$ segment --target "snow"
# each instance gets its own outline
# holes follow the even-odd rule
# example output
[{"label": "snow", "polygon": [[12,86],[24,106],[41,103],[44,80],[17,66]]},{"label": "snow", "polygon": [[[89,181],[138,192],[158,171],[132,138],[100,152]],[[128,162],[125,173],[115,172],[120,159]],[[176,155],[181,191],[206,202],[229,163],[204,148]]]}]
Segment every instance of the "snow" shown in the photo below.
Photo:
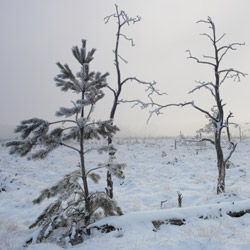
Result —
[{"label": "snow", "polygon": [[[190,249],[250,249],[250,213],[236,219],[225,214],[231,209],[238,210],[250,208],[250,192],[249,188],[250,178],[249,168],[250,146],[250,140],[246,139],[239,143],[231,159],[233,163],[231,168],[227,169],[225,194],[216,195],[217,170],[216,165],[216,153],[210,142],[200,144],[190,143],[179,145],[174,149],[174,139],[131,139],[115,139],[114,144],[118,150],[116,154],[118,161],[127,163],[125,170],[126,179],[122,180],[114,178],[114,193],[115,197],[125,216],[107,218],[95,223],[99,226],[108,223],[122,229],[103,234],[94,229],[92,236],[81,244],[74,246],[74,250],[117,250],[141,250],[160,250],[171,249],[175,250]],[[45,207],[49,204],[50,200],[46,200],[40,205],[33,205],[32,200],[38,197],[41,190],[50,186],[57,181],[65,174],[76,169],[78,162],[78,154],[66,148],[59,148],[50,154],[45,160],[29,161],[24,158],[8,154],[7,148],[0,145],[0,249],[21,249],[23,243],[36,229],[29,230],[28,226],[32,224]],[[108,154],[104,153],[97,156],[95,151],[90,151],[87,156],[87,166],[91,168],[108,160]],[[162,225],[156,231],[151,221],[166,220],[173,217],[181,219],[186,218],[185,225],[179,226],[167,224]],[[53,244],[44,243],[29,246],[28,250],[56,250],[62,248]],[[98,185],[90,181],[90,190],[100,189],[105,186],[106,172],[102,169],[97,171],[102,177]],[[183,195],[182,208],[178,208],[178,191]],[[200,215],[205,217],[211,215],[209,219],[199,219]],[[91,148],[98,145],[94,143],[87,145]],[[161,202],[166,200],[163,205],[161,209]]]}]

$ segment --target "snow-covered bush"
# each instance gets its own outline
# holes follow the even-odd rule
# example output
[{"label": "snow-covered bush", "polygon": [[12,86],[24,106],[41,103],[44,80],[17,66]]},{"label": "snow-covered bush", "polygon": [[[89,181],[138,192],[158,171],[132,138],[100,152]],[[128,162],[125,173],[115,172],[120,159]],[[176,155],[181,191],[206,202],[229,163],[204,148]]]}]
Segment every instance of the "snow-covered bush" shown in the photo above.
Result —
[{"label": "snow-covered bush", "polygon": [[[21,134],[20,140],[10,141],[5,145],[10,148],[10,153],[22,156],[26,156],[30,159],[44,159],[52,151],[61,146],[67,147],[79,154],[79,163],[76,170],[67,174],[60,180],[49,188],[42,191],[39,197],[32,202],[37,205],[47,198],[53,198],[52,203],[48,206],[31,226],[31,228],[39,226],[39,230],[32,235],[27,241],[27,243],[36,243],[44,241],[55,242],[62,245],[75,244],[82,242],[84,239],[84,235],[90,234],[86,227],[101,216],[118,215],[122,214],[121,210],[111,198],[106,194],[105,189],[102,191],[89,191],[88,178],[90,178],[97,183],[100,177],[94,170],[105,167],[114,175],[120,178],[124,178],[123,169],[126,164],[119,164],[112,160],[106,163],[88,169],[85,164],[85,156],[88,151],[86,148],[85,142],[92,139],[111,138],[118,129],[112,122],[112,120],[102,121],[96,121],[91,119],[91,115],[97,102],[104,97],[104,93],[102,89],[107,86],[106,79],[108,73],[103,74],[90,71],[89,65],[93,58],[96,49],[86,52],[86,40],[82,40],[82,46],[80,49],[76,46],[72,48],[72,53],[81,66],[81,70],[74,75],[67,64],[63,65],[59,62],[57,64],[60,69],[60,73],[55,78],[56,86],[61,88],[62,91],[71,91],[79,96],[71,108],[62,107],[56,112],[56,116],[61,117],[65,117],[61,120],[50,122],[36,118],[22,121],[20,125],[14,131]],[[110,145],[98,149],[98,152],[107,151],[111,152],[115,150],[111,143]],[[76,141],[76,144],[71,144],[72,139]]]}]

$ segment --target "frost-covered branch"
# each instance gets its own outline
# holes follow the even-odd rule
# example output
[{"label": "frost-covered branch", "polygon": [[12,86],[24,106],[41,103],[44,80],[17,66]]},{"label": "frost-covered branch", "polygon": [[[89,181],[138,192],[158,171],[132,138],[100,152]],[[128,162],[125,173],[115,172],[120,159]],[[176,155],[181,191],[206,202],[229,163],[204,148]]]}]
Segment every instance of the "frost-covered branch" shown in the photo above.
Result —
[{"label": "frost-covered branch", "polygon": [[121,27],[126,24],[129,25],[132,23],[134,24],[135,23],[140,21],[141,19],[142,18],[138,16],[136,17],[129,17],[126,13],[126,12],[122,10],[120,12],[118,6],[118,5],[115,4],[116,12],[117,13],[114,13],[105,17],[104,16],[105,24],[107,24],[113,16],[115,18],[118,20],[119,27],[120,25]]}]

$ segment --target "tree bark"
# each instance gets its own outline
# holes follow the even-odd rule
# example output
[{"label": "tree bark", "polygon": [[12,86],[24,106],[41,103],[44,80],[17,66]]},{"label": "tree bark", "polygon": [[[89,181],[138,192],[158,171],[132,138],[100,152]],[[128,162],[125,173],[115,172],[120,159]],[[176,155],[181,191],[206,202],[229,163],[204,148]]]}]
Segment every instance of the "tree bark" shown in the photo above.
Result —
[{"label": "tree bark", "polygon": [[[85,217],[84,215],[85,221],[85,223],[86,227],[89,223],[90,217],[90,207],[89,192],[87,179],[86,172],[85,164],[84,151],[84,127],[80,127],[80,158],[81,176],[83,184],[85,200]],[[83,106],[81,113],[81,116],[83,119],[84,115],[84,108]],[[82,100],[84,100],[84,90],[82,93]]]},{"label": "tree bark", "polygon": [[216,145],[217,161],[218,175],[217,190],[217,194],[219,194],[225,192],[225,176],[226,174],[224,160],[223,153],[220,142],[217,144]]}]

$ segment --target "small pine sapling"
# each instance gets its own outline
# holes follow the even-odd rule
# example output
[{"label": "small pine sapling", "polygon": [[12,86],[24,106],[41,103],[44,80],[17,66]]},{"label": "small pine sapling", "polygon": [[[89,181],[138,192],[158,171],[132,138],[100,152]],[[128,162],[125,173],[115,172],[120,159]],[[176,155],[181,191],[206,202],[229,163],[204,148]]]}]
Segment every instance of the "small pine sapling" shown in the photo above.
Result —
[{"label": "small pine sapling", "polygon": [[[57,64],[60,69],[60,73],[55,78],[56,86],[65,92],[70,91],[78,95],[78,99],[73,104],[72,108],[61,107],[56,113],[56,117],[63,117],[63,119],[54,122],[50,122],[36,118],[22,121],[20,125],[14,131],[21,134],[20,140],[10,141],[5,145],[10,148],[10,154],[16,154],[20,156],[26,156],[30,159],[43,159],[50,153],[58,147],[63,146],[75,151],[79,154],[79,162],[78,169],[72,172],[67,174],[55,184],[49,188],[42,191],[39,197],[32,202],[37,205],[47,198],[54,198],[52,203],[48,206],[30,227],[40,226],[40,229],[31,236],[26,243],[37,243],[47,241],[52,241],[62,245],[73,245],[82,242],[85,235],[90,233],[87,227],[90,223],[96,220],[99,216],[122,215],[121,210],[114,201],[104,192],[89,191],[88,178],[91,178],[94,182],[98,182],[100,176],[93,171],[105,167],[114,175],[120,178],[124,178],[123,169],[125,165],[112,162],[105,163],[88,170],[85,164],[85,156],[88,151],[85,146],[85,141],[93,139],[111,138],[118,129],[111,120],[101,121],[95,121],[91,119],[91,115],[97,102],[104,97],[104,93],[102,89],[107,86],[106,79],[108,73],[103,74],[91,71],[89,66],[95,52],[95,49],[86,52],[86,40],[82,40],[82,48],[76,46],[71,49],[74,56],[79,63],[81,68],[78,73],[73,74],[70,68],[67,64],[63,65],[59,62]],[[106,151],[115,151],[112,145],[97,149],[99,152]],[[77,144],[71,144],[71,140],[75,140]]]}]

